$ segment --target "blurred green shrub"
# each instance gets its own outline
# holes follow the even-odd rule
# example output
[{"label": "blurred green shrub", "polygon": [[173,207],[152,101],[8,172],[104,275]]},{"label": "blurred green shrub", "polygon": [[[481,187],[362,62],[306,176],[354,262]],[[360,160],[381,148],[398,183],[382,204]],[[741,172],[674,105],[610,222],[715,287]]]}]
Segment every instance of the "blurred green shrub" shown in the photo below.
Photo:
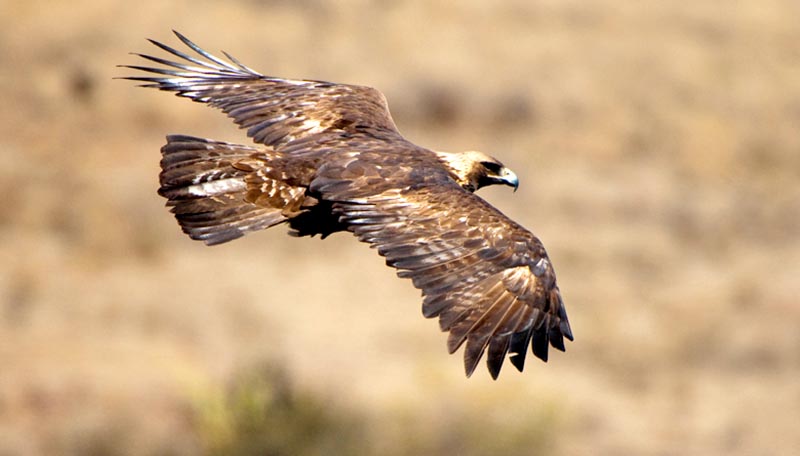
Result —
[{"label": "blurred green shrub", "polygon": [[197,404],[197,421],[199,437],[210,455],[268,455],[272,456],[293,455],[300,456],[346,454],[360,454],[356,450],[363,439],[361,418],[338,407],[327,404],[325,400],[308,392],[301,391],[292,385],[285,373],[272,367],[263,365],[255,369],[250,369],[235,377],[226,390],[205,396]]},{"label": "blurred green shrub", "polygon": [[299,389],[283,371],[270,364],[246,370],[234,377],[226,389],[202,397],[196,404],[196,432],[207,453],[213,455],[349,455],[380,454],[384,456],[407,456],[425,454],[489,455],[508,454],[537,454],[553,450],[562,421],[557,408],[552,403],[511,401],[506,397],[486,397],[419,409],[393,409],[368,412],[357,409],[349,409],[321,395]]}]

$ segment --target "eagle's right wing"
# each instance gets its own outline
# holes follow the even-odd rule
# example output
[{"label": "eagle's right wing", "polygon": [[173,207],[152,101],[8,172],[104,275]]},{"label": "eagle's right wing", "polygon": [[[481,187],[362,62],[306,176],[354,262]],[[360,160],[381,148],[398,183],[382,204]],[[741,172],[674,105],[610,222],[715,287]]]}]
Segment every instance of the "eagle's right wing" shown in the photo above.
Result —
[{"label": "eagle's right wing", "polygon": [[265,76],[247,67],[226,53],[230,63],[210,54],[179,33],[174,32],[180,40],[201,58],[193,56],[152,40],[151,43],[181,60],[175,61],[147,55],[135,54],[145,59],[163,65],[163,68],[134,65],[121,66],[154,74],[150,76],[133,76],[123,78],[143,82],[143,86],[174,92],[178,95],[221,109],[241,127],[247,129],[247,134],[256,142],[277,148],[297,140],[328,131],[351,132],[366,128],[391,136],[400,135],[388,109],[385,97],[378,90],[368,87],[307,80],[292,80]]},{"label": "eagle's right wing", "polygon": [[[563,338],[574,339],[552,266],[541,242],[530,232],[514,222],[476,195],[464,190],[451,180],[431,178],[428,172],[426,185],[406,185],[383,189],[377,194],[370,194],[368,186],[358,186],[359,178],[348,180],[320,178],[311,186],[331,202],[342,223],[362,240],[376,247],[389,265],[399,269],[398,276],[412,279],[414,286],[424,292],[423,313],[428,318],[438,316],[441,329],[449,332],[448,349],[452,353],[466,341],[464,358],[467,375],[471,375],[484,352],[488,350],[487,365],[492,376],[496,379],[507,353],[512,353],[510,360],[517,369],[523,369],[527,348],[531,343],[533,354],[546,362],[549,345],[564,351]],[[345,168],[344,173],[363,174],[358,170]]]}]

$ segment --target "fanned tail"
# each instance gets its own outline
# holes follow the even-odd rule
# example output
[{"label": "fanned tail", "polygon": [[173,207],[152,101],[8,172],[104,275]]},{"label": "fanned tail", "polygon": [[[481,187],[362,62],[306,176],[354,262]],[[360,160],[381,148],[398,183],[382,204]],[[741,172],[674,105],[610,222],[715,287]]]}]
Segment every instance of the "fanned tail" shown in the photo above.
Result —
[{"label": "fanned tail", "polygon": [[249,232],[270,227],[287,220],[279,207],[271,207],[258,204],[253,201],[252,192],[248,195],[248,176],[251,181],[255,171],[249,166],[238,164],[242,160],[247,160],[263,151],[246,146],[181,135],[170,135],[161,150],[162,154],[159,194],[168,199],[168,204],[185,233],[193,239],[204,241],[208,245],[220,244],[240,237]]}]

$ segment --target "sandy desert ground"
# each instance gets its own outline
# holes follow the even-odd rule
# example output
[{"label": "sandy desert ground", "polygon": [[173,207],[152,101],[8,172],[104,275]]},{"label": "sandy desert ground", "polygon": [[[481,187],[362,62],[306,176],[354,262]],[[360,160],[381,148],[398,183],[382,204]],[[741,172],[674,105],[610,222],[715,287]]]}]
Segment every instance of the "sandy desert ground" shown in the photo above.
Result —
[{"label": "sandy desert ground", "polygon": [[[0,364],[0,455],[374,454],[791,455],[800,449],[800,8],[795,0],[663,2],[563,1],[450,2],[281,0],[197,1],[10,1],[0,4]],[[226,50],[253,68],[272,75],[355,83],[379,87],[387,96],[398,127],[415,143],[441,150],[478,149],[499,157],[521,177],[521,190],[488,189],[480,194],[543,239],[556,268],[576,339],[546,364],[530,359],[523,374],[506,367],[496,382],[482,368],[465,380],[460,353],[449,357],[436,323],[421,317],[419,293],[385,266],[376,253],[344,233],[324,241],[286,237],[283,226],[211,249],[184,236],[156,193],[159,149],[169,132],[240,142],[248,140],[226,117],[206,107],[112,78],[131,74],[115,65],[137,63],[129,52],[157,52],[144,38],[178,44],[169,30],[177,29],[211,51]]]}]

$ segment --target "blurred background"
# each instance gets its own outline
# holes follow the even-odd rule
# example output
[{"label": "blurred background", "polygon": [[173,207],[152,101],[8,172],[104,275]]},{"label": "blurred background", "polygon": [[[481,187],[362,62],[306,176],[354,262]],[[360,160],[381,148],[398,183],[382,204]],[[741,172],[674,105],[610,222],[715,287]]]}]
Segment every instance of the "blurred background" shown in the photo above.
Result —
[{"label": "blurred background", "polygon": [[[663,2],[563,1],[446,2],[281,0],[48,2],[4,1],[0,21],[0,442],[0,455],[376,454],[753,455],[795,454],[800,446],[800,114],[800,6],[793,0]],[[384,91],[400,130],[415,143],[440,150],[478,149],[500,158],[522,178],[520,192],[488,188],[480,194],[542,238],[555,265],[577,340],[544,364],[530,357],[524,374],[507,367],[494,383],[483,366],[465,380],[461,355],[448,356],[436,322],[421,317],[419,292],[395,275],[374,252],[344,233],[326,240],[289,238],[282,226],[211,249],[184,236],[156,193],[159,153],[165,134],[179,133],[245,143],[245,134],[215,110],[113,78],[133,73],[114,65],[142,63],[127,52],[160,53],[144,37],[176,46],[173,27],[213,53],[223,49],[264,74],[365,84]]]}]

